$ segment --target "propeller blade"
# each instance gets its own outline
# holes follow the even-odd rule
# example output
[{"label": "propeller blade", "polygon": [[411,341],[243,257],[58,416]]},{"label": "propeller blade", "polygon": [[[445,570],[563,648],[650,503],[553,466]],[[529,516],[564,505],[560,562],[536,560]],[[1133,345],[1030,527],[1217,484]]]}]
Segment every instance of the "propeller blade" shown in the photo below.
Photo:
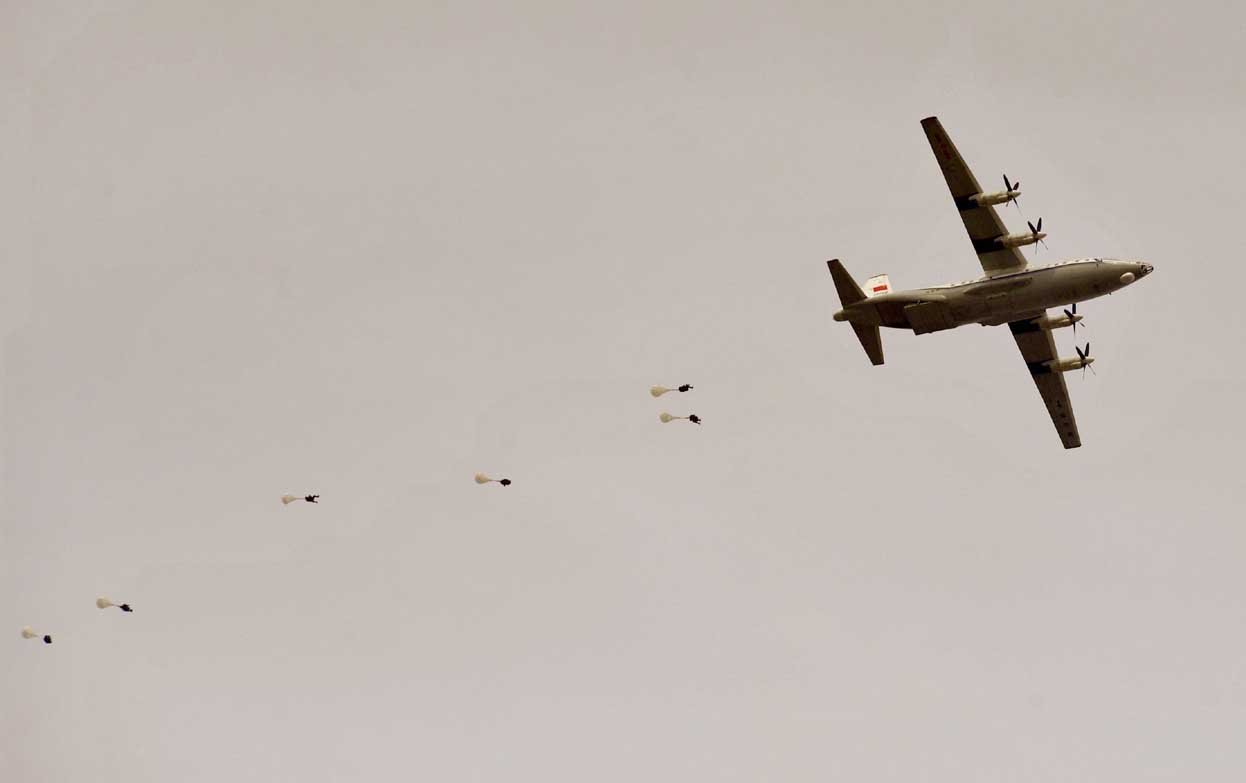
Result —
[{"label": "propeller blade", "polygon": [[1084,361],[1086,356],[1079,347],[1075,346],[1075,351],[1078,355],[1080,361],[1082,361],[1084,366]]},{"label": "propeller blade", "polygon": [[1064,309],[1063,311],[1066,316],[1070,318],[1071,321],[1074,316],[1076,312],[1072,312],[1068,309]]},{"label": "propeller blade", "polygon": [[1042,227],[1042,220],[1041,216],[1038,220],[1036,231],[1041,233]]},{"label": "propeller blade", "polygon": [[[1039,231],[1031,221],[1027,221],[1027,225],[1030,229],[1032,233],[1036,233]],[[1041,224],[1041,217],[1040,222]]]},{"label": "propeller blade", "polygon": [[1076,315],[1077,309],[1077,304],[1075,301],[1072,305],[1072,312],[1075,316]]},{"label": "propeller blade", "polygon": [[1006,174],[1004,173],[1003,178],[1007,191],[1010,192],[1013,190],[1013,186],[1010,182]]}]

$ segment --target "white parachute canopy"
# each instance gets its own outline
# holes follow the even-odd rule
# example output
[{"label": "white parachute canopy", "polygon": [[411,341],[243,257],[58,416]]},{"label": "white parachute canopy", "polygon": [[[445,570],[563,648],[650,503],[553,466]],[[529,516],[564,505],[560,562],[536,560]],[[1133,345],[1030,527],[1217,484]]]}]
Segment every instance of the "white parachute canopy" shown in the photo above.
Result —
[{"label": "white parachute canopy", "polygon": [[661,396],[666,393],[673,391],[673,389],[661,386],[654,386],[650,388],[650,394],[656,398]]},{"label": "white parachute canopy", "polygon": [[52,637],[49,635],[43,635],[42,637],[29,626],[26,626],[21,629],[21,636],[25,639],[33,639],[42,638],[42,641],[46,644],[52,644]]},{"label": "white parachute canopy", "polygon": [[106,597],[98,597],[95,603],[98,609],[106,609],[112,607],[120,608],[124,612],[128,613],[133,611],[129,605],[125,603],[119,604],[115,603],[110,599]]},{"label": "white parachute canopy", "polygon": [[672,415],[666,412],[662,412],[659,417],[660,421],[663,423],[668,423],[681,417],[672,416]]},{"label": "white parachute canopy", "polygon": [[283,505],[287,505],[291,503],[301,499],[300,497],[292,495],[287,494],[281,496],[281,501]]}]

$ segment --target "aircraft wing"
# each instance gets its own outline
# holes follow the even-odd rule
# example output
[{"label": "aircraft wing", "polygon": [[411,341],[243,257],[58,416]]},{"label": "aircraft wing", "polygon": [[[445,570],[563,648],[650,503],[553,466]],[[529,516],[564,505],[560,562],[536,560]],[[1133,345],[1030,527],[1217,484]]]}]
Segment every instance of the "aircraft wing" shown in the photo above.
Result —
[{"label": "aircraft wing", "polygon": [[984,192],[936,117],[928,117],[921,122],[983,269],[988,275],[1021,269],[1026,266],[1025,258],[1017,248],[1001,247],[994,240],[1009,233],[993,206],[979,206],[968,198]]},{"label": "aircraft wing", "polygon": [[1010,322],[1009,326],[1023,358],[1027,365],[1064,447],[1070,449],[1080,447],[1081,442],[1063,374],[1051,370],[1045,363],[1057,358],[1056,349],[1052,332],[1038,327],[1036,318]]}]

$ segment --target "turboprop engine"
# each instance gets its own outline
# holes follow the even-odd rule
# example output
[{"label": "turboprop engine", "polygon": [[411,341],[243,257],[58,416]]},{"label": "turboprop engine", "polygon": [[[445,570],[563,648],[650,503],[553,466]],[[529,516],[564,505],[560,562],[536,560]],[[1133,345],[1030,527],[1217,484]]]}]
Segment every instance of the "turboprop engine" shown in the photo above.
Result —
[{"label": "turboprop engine", "polygon": [[1010,202],[1014,200],[1014,194],[1006,192],[996,192],[994,193],[982,193],[969,197],[971,201],[981,206],[987,206],[1003,204]]},{"label": "turboprop engine", "polygon": [[1053,371],[1062,373],[1080,369],[1094,362],[1092,357],[1085,360],[1074,358],[1066,358],[1054,360],[1046,364]]},{"label": "turboprop engine", "polygon": [[1004,174],[1005,191],[990,193],[979,193],[969,197],[969,201],[981,206],[987,206],[1010,203],[1017,203],[1019,209],[1020,182],[1012,183]]},{"label": "turboprop engine", "polygon": [[1057,359],[1047,362],[1046,365],[1051,371],[1063,373],[1078,369],[1082,369],[1084,375],[1084,370],[1092,364],[1095,360],[1090,354],[1090,344],[1087,343],[1085,349],[1074,346],[1077,353],[1077,358],[1065,358]]},{"label": "turboprop engine", "polygon": [[1062,315],[1054,316],[1046,314],[1037,320],[1037,325],[1042,329],[1048,331],[1061,328],[1073,327],[1075,333],[1077,324],[1083,320],[1083,316],[1077,314],[1075,303],[1072,310],[1064,309]]},{"label": "turboprop engine", "polygon": [[996,240],[1001,246],[1008,247],[1018,247],[1037,243],[1046,237],[1046,233],[1042,232],[1042,220],[1040,217],[1036,225],[1027,221],[1027,225],[1030,229],[1029,233],[1019,234],[1010,234],[1000,237]]}]

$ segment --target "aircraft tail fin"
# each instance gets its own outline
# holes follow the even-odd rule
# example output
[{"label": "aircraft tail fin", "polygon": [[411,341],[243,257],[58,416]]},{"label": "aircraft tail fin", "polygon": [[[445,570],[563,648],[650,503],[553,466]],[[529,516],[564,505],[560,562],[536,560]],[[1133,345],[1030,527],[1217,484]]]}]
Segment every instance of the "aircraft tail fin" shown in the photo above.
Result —
[{"label": "aircraft tail fin", "polygon": [[837,258],[827,261],[828,267],[839,296],[842,306],[845,307],[865,299],[865,294]]},{"label": "aircraft tail fin", "polygon": [[892,292],[889,280],[889,276],[885,274],[881,274],[870,278],[867,280],[865,289],[867,297],[871,297]]},{"label": "aircraft tail fin", "polygon": [[880,328],[876,325],[869,325],[854,323],[851,324],[858,339],[873,365],[878,366],[884,364],[884,356],[880,333]]}]

